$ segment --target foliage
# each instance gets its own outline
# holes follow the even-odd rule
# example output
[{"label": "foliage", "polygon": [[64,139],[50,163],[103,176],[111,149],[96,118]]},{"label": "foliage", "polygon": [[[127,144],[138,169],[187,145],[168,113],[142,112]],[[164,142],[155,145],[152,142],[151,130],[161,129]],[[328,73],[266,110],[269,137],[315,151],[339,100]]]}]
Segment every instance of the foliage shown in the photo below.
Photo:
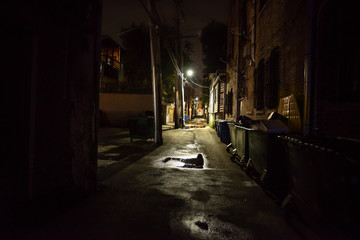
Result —
[{"label": "foliage", "polygon": [[[127,81],[121,85],[121,92],[139,92],[152,93],[151,62],[149,32],[148,27],[143,25],[132,25],[131,30],[122,29],[122,32],[126,32],[122,36],[122,44],[125,49],[122,54],[124,66],[124,74]],[[175,67],[174,67],[166,47],[171,48],[173,53],[175,53],[174,44],[175,40],[174,37],[173,28],[166,26],[162,26],[160,34],[161,62],[162,84],[162,99],[166,102],[174,102],[175,92],[174,94],[175,78]],[[185,40],[183,50],[183,62],[184,66],[191,66],[192,62],[190,56],[193,51],[191,43]],[[181,62],[179,61],[178,60],[179,66],[181,69]]]},{"label": "foliage", "polygon": [[202,50],[204,57],[203,62],[205,66],[204,72],[203,72],[206,77],[210,73],[212,73],[219,69],[224,69],[225,67],[224,63],[220,60],[221,58],[226,59],[227,43],[227,25],[223,23],[217,22],[213,20],[207,26],[202,29],[202,33],[200,39],[202,46]]},{"label": "foliage", "polygon": [[149,37],[149,32],[147,26],[142,24],[138,26],[132,24],[131,30],[122,29],[122,32],[126,32],[122,36],[122,44],[125,49],[122,54],[123,61],[124,65],[124,75],[127,81],[126,85],[124,85],[122,91],[149,93],[153,92],[152,91],[151,78],[151,65]]}]

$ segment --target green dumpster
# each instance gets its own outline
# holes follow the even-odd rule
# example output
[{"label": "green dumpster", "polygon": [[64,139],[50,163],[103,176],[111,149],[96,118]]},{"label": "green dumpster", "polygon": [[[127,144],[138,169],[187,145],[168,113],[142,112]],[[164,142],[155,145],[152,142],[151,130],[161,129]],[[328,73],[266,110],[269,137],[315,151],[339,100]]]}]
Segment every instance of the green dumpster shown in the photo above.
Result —
[{"label": "green dumpster", "polygon": [[249,156],[249,152],[248,133],[250,131],[252,131],[252,129],[246,128],[242,126],[237,125],[233,123],[228,123],[229,130],[231,143],[231,147],[234,149],[233,154],[235,154],[239,157],[241,162],[245,162],[248,160]]},{"label": "green dumpster", "polygon": [[130,117],[129,120],[129,128],[131,142],[134,139],[140,139],[145,140],[149,139],[154,138],[154,118],[150,116],[151,117]]}]

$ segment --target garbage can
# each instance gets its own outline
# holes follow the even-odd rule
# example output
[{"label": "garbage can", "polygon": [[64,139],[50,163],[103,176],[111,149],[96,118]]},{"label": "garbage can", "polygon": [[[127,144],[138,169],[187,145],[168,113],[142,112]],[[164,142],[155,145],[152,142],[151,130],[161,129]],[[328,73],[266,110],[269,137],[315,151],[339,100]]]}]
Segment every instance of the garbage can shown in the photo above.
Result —
[{"label": "garbage can", "polygon": [[254,174],[265,188],[269,190],[276,196],[280,199],[284,199],[288,192],[288,176],[284,150],[282,146],[281,142],[277,134],[264,132],[257,130],[248,131],[249,153],[249,161],[250,161],[248,166],[255,170]]},{"label": "garbage can", "polygon": [[245,162],[248,160],[249,156],[249,146],[248,135],[248,131],[252,131],[252,129],[241,126],[231,122],[227,123],[229,128],[230,139],[231,143],[231,147],[235,150],[233,154],[235,154],[239,157],[241,162]]},{"label": "garbage can", "polygon": [[247,161],[249,157],[249,146],[248,133],[254,130],[237,125],[235,126],[236,134],[235,144],[237,147],[237,153],[241,160],[242,161]]},{"label": "garbage can", "polygon": [[189,121],[189,116],[185,116],[185,122],[188,123]]},{"label": "garbage can", "polygon": [[[309,212],[318,213],[315,215],[324,217],[330,222],[337,224],[342,224],[345,226],[352,216],[359,216],[358,188],[356,196],[351,196],[351,184],[347,176],[356,179],[355,171],[360,170],[360,165],[358,161],[345,154],[335,147],[337,145],[329,146],[324,140],[316,141],[284,137],[283,142],[288,153],[288,168],[292,199],[296,206],[301,207]],[[334,144],[341,145],[341,141],[334,141]],[[313,215],[303,216],[305,218],[309,217],[313,218]],[[355,172],[349,174],[350,169]],[[320,143],[325,145],[316,145]]]},{"label": "garbage can", "polygon": [[224,144],[229,144],[231,142],[230,137],[229,129],[228,124],[232,121],[226,120],[220,120],[218,124],[218,135],[220,138],[221,142],[226,143]]},{"label": "garbage can", "polygon": [[236,138],[236,130],[235,123],[228,123],[230,137],[231,147],[236,150],[239,147],[236,144],[235,140]]},{"label": "garbage can", "polygon": [[220,137],[220,126],[219,122],[223,120],[217,119],[215,121],[215,127],[217,134],[218,137]]},{"label": "garbage can", "polygon": [[129,120],[129,129],[131,142],[134,139],[141,139],[145,140],[147,139],[154,138],[154,117],[150,116],[148,117],[130,117]]}]

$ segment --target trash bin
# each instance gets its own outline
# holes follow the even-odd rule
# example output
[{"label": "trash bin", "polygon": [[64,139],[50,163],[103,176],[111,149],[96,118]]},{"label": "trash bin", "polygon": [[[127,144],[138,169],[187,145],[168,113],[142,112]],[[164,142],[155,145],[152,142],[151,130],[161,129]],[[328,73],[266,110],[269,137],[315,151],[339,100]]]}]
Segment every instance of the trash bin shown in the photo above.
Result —
[{"label": "trash bin", "polygon": [[231,146],[234,150],[232,159],[233,159],[237,156],[239,157],[241,162],[245,162],[248,160],[249,156],[249,148],[248,135],[248,131],[252,131],[253,130],[236,124],[231,122],[229,124],[228,122],[229,132],[230,136]]},{"label": "trash bin", "polygon": [[221,142],[226,143],[224,144],[229,144],[231,142],[230,137],[229,129],[228,124],[232,121],[226,120],[220,120],[218,123],[218,135],[220,138]]},{"label": "trash bin", "polygon": [[235,123],[228,123],[230,137],[231,147],[235,150],[239,147],[237,146],[235,141],[236,137],[236,130]]},{"label": "trash bin", "polygon": [[223,120],[217,119],[215,121],[215,127],[217,134],[218,137],[220,137],[220,126],[219,122]]},{"label": "trash bin", "polygon": [[252,172],[258,179],[264,188],[271,191],[272,193],[280,199],[284,199],[288,192],[288,176],[286,163],[286,159],[283,147],[278,134],[275,134],[257,130],[248,131],[249,155],[249,162],[248,166],[256,172]]},{"label": "trash bin", "polygon": [[[351,195],[351,180],[346,178],[359,179],[353,176],[359,176],[359,172],[354,172],[360,170],[360,165],[358,160],[353,159],[345,153],[341,152],[341,148],[337,149],[335,145],[327,145],[324,140],[318,141],[312,141],[309,139],[298,139],[287,137],[283,137],[283,142],[288,154],[287,160],[292,199],[296,206],[301,207],[309,212],[316,213],[317,216],[322,216],[332,223],[345,225],[350,221],[351,217],[359,217],[358,187],[356,197]],[[341,141],[336,140],[333,144],[341,145]],[[313,217],[313,215],[301,216],[304,217]],[[349,174],[350,168],[353,172]],[[325,145],[316,145],[320,143]]]},{"label": "trash bin", "polygon": [[289,130],[287,126],[280,120],[260,120],[258,121],[254,121],[251,123],[250,124],[252,129],[257,130],[268,133],[282,134],[286,134],[289,133]]},{"label": "trash bin", "polygon": [[235,143],[237,147],[237,153],[241,160],[242,161],[247,161],[249,157],[249,144],[248,135],[249,131],[253,131],[252,129],[246,128],[245,127],[236,125],[236,136]]},{"label": "trash bin", "polygon": [[188,123],[189,121],[189,116],[185,116],[185,122]]},{"label": "trash bin", "polygon": [[130,117],[129,120],[129,128],[131,142],[134,139],[142,139],[144,140],[154,138],[154,117],[148,116],[150,117]]}]

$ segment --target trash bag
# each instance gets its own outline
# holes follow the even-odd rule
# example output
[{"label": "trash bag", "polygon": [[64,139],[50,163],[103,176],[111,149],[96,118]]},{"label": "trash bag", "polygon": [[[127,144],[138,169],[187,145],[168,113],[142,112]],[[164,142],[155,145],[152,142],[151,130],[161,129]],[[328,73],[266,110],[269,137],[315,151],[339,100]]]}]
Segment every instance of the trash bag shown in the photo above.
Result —
[{"label": "trash bag", "polygon": [[249,127],[251,122],[252,122],[252,119],[244,115],[241,115],[237,118],[239,119],[238,124],[244,127],[248,127],[247,128]]}]

